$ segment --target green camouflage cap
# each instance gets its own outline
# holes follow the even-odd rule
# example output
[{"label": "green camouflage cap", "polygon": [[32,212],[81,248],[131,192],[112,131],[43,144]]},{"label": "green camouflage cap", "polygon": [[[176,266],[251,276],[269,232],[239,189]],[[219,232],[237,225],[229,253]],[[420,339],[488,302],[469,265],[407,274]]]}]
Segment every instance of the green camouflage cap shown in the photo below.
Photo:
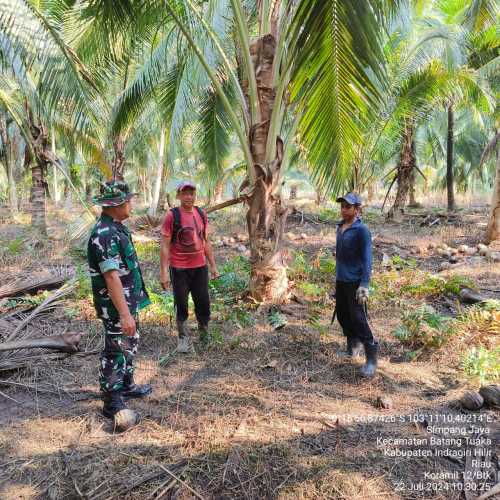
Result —
[{"label": "green camouflage cap", "polygon": [[131,193],[128,185],[122,181],[109,181],[100,185],[100,195],[93,198],[93,203],[106,207],[112,207],[121,205],[137,194],[135,193]]}]

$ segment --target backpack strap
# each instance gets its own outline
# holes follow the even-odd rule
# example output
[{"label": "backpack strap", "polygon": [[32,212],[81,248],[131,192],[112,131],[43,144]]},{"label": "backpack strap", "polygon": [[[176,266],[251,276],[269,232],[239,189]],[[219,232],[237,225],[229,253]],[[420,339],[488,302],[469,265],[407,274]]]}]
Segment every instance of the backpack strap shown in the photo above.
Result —
[{"label": "backpack strap", "polygon": [[203,237],[206,242],[206,231],[207,221],[206,214],[200,207],[196,206],[195,207],[203,222]]},{"label": "backpack strap", "polygon": [[181,216],[180,212],[179,207],[175,207],[170,209],[173,215],[173,230],[171,240],[171,244],[175,244],[178,232],[182,228],[181,221]]}]

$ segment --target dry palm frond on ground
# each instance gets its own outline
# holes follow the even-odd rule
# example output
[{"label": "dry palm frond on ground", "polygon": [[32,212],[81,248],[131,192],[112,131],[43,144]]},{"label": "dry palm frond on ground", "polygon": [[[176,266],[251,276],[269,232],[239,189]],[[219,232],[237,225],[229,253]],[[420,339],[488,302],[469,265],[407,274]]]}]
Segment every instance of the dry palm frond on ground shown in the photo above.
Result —
[{"label": "dry palm frond on ground", "polygon": [[6,297],[11,297],[32,292],[43,289],[55,288],[61,285],[73,277],[74,273],[74,269],[69,266],[51,266],[41,269],[27,269],[9,278],[4,276],[2,279],[3,284],[0,287],[0,299]]}]

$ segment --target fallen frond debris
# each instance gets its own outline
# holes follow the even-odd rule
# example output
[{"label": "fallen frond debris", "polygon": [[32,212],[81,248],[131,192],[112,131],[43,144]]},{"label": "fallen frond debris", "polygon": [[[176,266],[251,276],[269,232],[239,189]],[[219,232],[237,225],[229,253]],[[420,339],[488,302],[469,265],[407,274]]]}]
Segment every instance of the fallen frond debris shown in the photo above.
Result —
[{"label": "fallen frond debris", "polygon": [[[47,316],[55,310],[69,294],[75,290],[76,282],[72,280],[50,294],[36,307],[30,311],[8,311],[0,316],[0,341],[0,352],[4,351],[0,356],[0,371],[21,368],[41,357],[46,357],[46,353],[38,349],[53,349],[65,352],[77,352],[77,347],[81,335],[58,331],[58,322],[51,318],[47,321]],[[20,352],[20,349],[37,349],[36,351]]]},{"label": "fallen frond debris", "polygon": [[29,293],[34,293],[40,290],[52,289],[60,286],[73,277],[74,271],[72,267],[64,266],[54,266],[41,271],[31,270],[26,270],[14,277],[9,281],[0,287],[0,299],[6,297],[11,297]]}]

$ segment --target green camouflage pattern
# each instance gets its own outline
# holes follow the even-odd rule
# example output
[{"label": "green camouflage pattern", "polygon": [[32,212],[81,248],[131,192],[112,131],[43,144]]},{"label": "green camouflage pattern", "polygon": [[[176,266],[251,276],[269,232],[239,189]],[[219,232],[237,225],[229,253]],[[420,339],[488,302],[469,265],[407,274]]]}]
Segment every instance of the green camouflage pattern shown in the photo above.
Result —
[{"label": "green camouflage pattern", "polygon": [[100,195],[93,198],[93,203],[106,207],[112,207],[121,205],[133,197],[136,193],[131,193],[129,187],[125,182],[119,181],[112,181],[101,184]]},{"label": "green camouflage pattern", "polygon": [[105,334],[104,345],[104,349],[101,354],[100,359],[99,381],[101,391],[107,392],[122,391],[124,387],[124,380],[127,376],[132,377],[134,372],[133,362],[138,349],[139,334],[137,329],[134,336],[127,336],[122,334],[119,321],[103,320]]},{"label": "green camouflage pattern", "polygon": [[105,320],[118,321],[119,315],[109,296],[103,273],[112,270],[118,271],[127,304],[132,315],[137,315],[138,311],[151,303],[147,293],[130,231],[120,222],[114,221],[112,217],[103,213],[93,228],[89,238],[87,255],[93,295],[94,304],[98,318]]}]

